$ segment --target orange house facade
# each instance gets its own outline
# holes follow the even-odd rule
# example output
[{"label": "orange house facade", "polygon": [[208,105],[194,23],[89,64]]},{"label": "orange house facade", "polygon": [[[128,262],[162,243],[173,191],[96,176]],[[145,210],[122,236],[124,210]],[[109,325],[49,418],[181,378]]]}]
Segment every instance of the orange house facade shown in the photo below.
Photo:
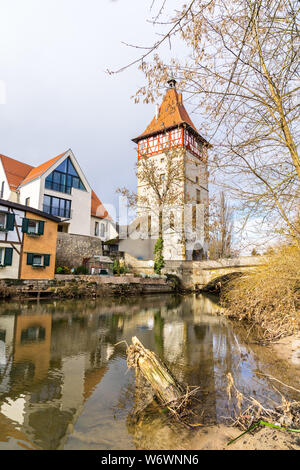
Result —
[{"label": "orange house facade", "polygon": [[0,200],[0,221],[2,225],[0,233],[0,279],[53,279],[55,275],[56,248],[59,218],[33,208],[9,201]]},{"label": "orange house facade", "polygon": [[33,213],[29,210],[27,210],[22,224],[23,237],[23,246],[21,258],[20,273],[20,279],[53,279],[55,275],[55,262],[56,258],[57,230],[59,220],[50,220],[47,214],[39,215],[35,212]]}]

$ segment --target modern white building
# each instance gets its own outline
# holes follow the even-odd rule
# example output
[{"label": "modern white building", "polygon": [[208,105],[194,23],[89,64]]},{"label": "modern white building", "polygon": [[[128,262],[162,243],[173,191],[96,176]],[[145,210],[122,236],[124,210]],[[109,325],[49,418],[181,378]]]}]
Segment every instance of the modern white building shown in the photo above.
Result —
[{"label": "modern white building", "polygon": [[6,156],[0,155],[0,198],[22,204],[40,210],[57,217],[61,220],[58,227],[58,231],[67,233],[97,237],[103,241],[113,238],[117,235],[114,223],[102,203],[90,186],[71,149],[35,167],[29,165]]}]

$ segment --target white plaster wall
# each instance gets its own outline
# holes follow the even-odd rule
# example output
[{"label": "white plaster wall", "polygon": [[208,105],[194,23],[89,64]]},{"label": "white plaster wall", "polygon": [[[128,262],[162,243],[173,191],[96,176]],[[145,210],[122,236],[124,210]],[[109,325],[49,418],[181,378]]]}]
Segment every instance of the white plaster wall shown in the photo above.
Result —
[{"label": "white plaster wall", "polygon": [[4,171],[1,159],[0,160],[0,192],[1,190],[3,180],[4,182],[4,188],[3,199],[8,200],[9,200],[11,195],[11,191],[7,180],[5,171]]},{"label": "white plaster wall", "polygon": [[32,181],[28,183],[21,187],[20,188],[20,195],[19,200],[20,204],[24,204],[25,206],[26,198],[30,197],[30,202],[29,206],[34,208],[36,209],[43,210],[42,207],[43,202],[41,198],[41,179],[39,178],[37,179]]},{"label": "white plaster wall", "polygon": [[[90,236],[91,220],[91,192],[73,188],[71,196],[72,203],[71,204],[71,216],[69,228],[69,233],[76,234],[85,235]],[[62,195],[59,196],[62,197]]]},{"label": "white plaster wall", "polygon": [[[10,266],[0,267],[0,279],[18,279],[19,271],[20,255],[14,250],[13,249],[12,265]],[[11,248],[11,245],[0,241],[0,248]],[[19,244],[17,247],[20,252],[20,250],[21,246]]]},{"label": "white plaster wall", "polygon": [[[95,233],[95,222],[99,222],[99,234],[97,238],[101,239],[103,241],[109,240],[117,237],[119,235],[118,234],[115,228],[115,224],[111,221],[105,219],[101,219],[91,216],[90,235],[94,237],[96,236]],[[104,224],[105,228],[104,235],[102,238],[101,233],[101,224]]]},{"label": "white plaster wall", "polygon": [[[21,228],[22,224],[22,220],[25,215],[25,211],[15,210],[14,208],[13,212],[15,215],[15,221],[19,228],[19,236],[17,235],[16,228],[12,231],[4,232],[0,231],[0,241],[16,242],[17,244],[19,241],[19,237],[20,237],[21,242],[22,241],[23,235]],[[0,205],[0,211],[7,212],[11,212],[10,208],[9,210],[5,205]],[[9,246],[11,245],[6,245]]]}]

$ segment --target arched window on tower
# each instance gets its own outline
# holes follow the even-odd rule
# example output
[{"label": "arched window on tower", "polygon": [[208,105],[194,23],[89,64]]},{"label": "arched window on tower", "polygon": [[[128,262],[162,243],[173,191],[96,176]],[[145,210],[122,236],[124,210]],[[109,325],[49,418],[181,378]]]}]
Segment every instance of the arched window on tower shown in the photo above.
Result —
[{"label": "arched window on tower", "polygon": [[170,214],[170,229],[173,229],[174,231],[175,227],[175,219],[174,214],[172,211]]}]

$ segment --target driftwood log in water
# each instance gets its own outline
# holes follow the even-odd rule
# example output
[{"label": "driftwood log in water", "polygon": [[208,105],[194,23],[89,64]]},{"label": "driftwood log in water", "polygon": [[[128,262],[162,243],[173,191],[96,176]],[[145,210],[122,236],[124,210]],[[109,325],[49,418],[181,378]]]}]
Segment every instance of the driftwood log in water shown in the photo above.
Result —
[{"label": "driftwood log in water", "polygon": [[127,350],[127,363],[129,368],[133,367],[136,371],[136,375],[141,374],[152,387],[154,394],[162,405],[167,408],[177,417],[181,417],[189,397],[188,391],[181,385],[177,381],[167,367],[158,357],[155,353],[145,348],[139,340],[135,337],[132,338],[132,343]]}]

